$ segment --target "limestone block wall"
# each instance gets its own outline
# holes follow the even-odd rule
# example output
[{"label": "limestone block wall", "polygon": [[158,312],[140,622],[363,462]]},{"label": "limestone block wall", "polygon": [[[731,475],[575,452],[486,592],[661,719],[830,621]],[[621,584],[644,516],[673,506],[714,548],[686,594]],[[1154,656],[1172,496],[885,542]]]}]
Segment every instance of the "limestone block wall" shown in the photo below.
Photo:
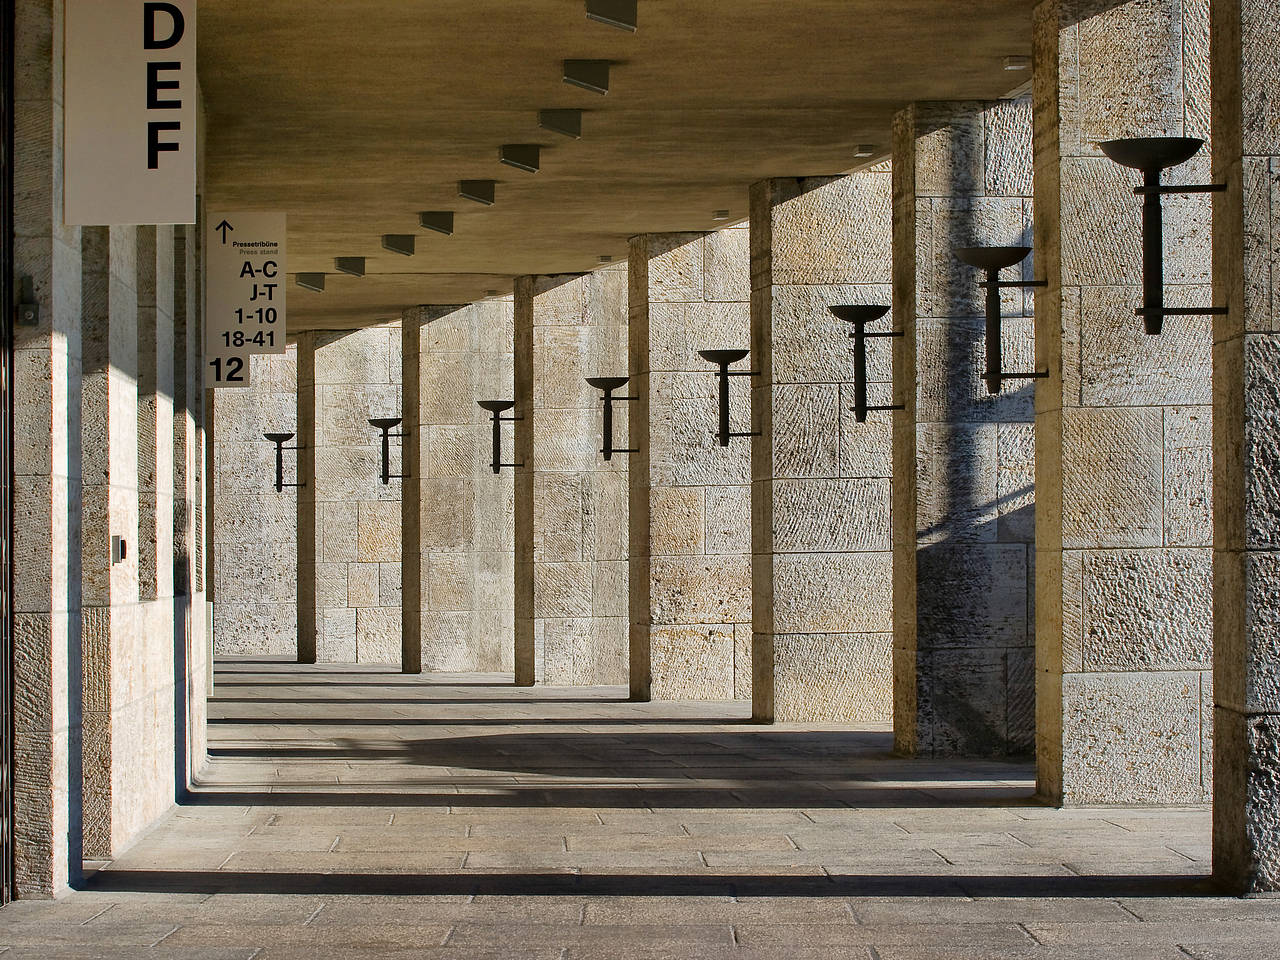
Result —
[{"label": "limestone block wall", "polygon": [[517,683],[584,684],[627,682],[627,464],[625,455],[606,463],[599,453],[600,395],[585,383],[585,376],[622,375],[626,371],[627,279],[625,264],[581,276],[517,277],[514,307],[514,388],[518,421],[515,435],[515,513],[515,610]]},{"label": "limestone block wall", "polygon": [[[514,482],[510,468],[495,476],[491,470],[491,425],[476,400],[513,398],[513,304],[509,297],[460,306],[422,307],[405,314],[406,335],[415,337],[418,384],[417,472],[421,499],[416,507],[419,562],[422,666],[424,670],[506,672],[514,670]],[[509,460],[513,447],[513,430],[504,426],[504,455]],[[405,366],[406,405],[413,405],[409,384],[414,373]]]},{"label": "limestone block wall", "polygon": [[[401,480],[381,483],[381,434],[367,422],[374,418],[401,416],[401,334],[398,322],[350,332],[307,333],[299,337],[299,436],[310,450],[298,460],[308,485],[299,501],[299,542],[298,565],[300,583],[311,577],[309,587],[299,591],[299,637],[308,632],[303,604],[313,604],[315,658],[321,662],[401,663],[400,563],[401,559]],[[391,475],[402,473],[400,440],[392,437]],[[302,514],[312,513],[305,526]]]},{"label": "limestone block wall", "polygon": [[[290,344],[285,354],[252,356],[250,363],[250,382],[248,388],[214,390],[214,626],[215,655],[294,655],[297,642],[297,487],[275,490],[275,445],[263,436],[273,432],[297,432],[297,346]],[[285,483],[297,481],[298,454],[284,451]]]},{"label": "limestone block wall", "polygon": [[[895,257],[899,266],[896,300],[904,328],[915,344],[915,361],[904,370],[903,391],[910,399],[905,416],[913,422],[914,440],[902,430],[900,462],[915,467],[910,482],[898,485],[895,506],[904,576],[917,578],[901,593],[896,668],[903,691],[896,721],[898,749],[927,756],[1029,756],[1034,742],[1034,388],[1032,380],[1006,380],[1002,394],[991,396],[981,378],[985,368],[984,273],[963,264],[954,253],[961,246],[1031,246],[1031,104],[1024,100],[914,104],[895,119]],[[1033,366],[1032,290],[1008,289],[1001,293],[1003,370],[1029,372]],[[1004,280],[1034,280],[1034,257],[1001,274]]]},{"label": "limestone block wall", "polygon": [[[748,346],[750,321],[749,230],[745,225],[713,233],[652,234],[632,238],[629,267],[629,393],[630,443],[619,419],[615,444],[638,449],[629,459],[630,513],[630,637],[632,694],[641,698],[725,700],[749,698],[751,670],[750,493],[749,443],[740,440],[723,449],[715,441],[718,382],[698,350]],[[748,382],[738,377],[731,385],[731,413],[738,430],[745,430],[750,418]]]},{"label": "limestone block wall", "polygon": [[[760,720],[828,722],[889,719],[892,695],[892,557],[890,532],[891,420],[877,413],[860,425],[853,418],[853,350],[846,325],[829,314],[830,304],[891,303],[891,174],[885,163],[850,177],[781,179],[758,182],[751,188],[751,364],[760,373],[752,385],[753,422],[760,435],[752,441],[753,715]],[[872,403],[889,403],[889,347],[879,340],[869,357]]]},{"label": "limestone block wall", "polygon": [[[1134,311],[1140,300],[1140,200],[1132,194],[1139,176],[1103,157],[1095,143],[1120,136],[1209,136],[1208,3],[1200,1],[1128,3],[1104,9],[1090,0],[1049,0],[1035,9],[1035,247],[1050,287],[1036,302],[1036,362],[1053,373],[1038,389],[1036,406],[1037,748],[1041,793],[1064,802],[1199,802],[1207,796],[1210,774],[1212,612],[1210,386],[1211,325],[1208,316],[1166,317],[1162,336],[1146,336]],[[1166,297],[1172,306],[1210,304],[1210,199],[1202,196],[1170,198],[1165,207]],[[1170,182],[1209,182],[1207,153],[1171,172]]]}]

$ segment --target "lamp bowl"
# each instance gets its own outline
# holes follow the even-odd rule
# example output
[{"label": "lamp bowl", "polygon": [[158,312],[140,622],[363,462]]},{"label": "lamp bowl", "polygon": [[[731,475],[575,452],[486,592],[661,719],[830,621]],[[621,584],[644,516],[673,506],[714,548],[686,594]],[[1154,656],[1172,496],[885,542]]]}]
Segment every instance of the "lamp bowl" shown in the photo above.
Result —
[{"label": "lamp bowl", "polygon": [[746,358],[750,353],[749,349],[715,349],[699,351],[699,356],[712,363],[723,365],[728,365]]},{"label": "lamp bowl", "polygon": [[830,312],[840,320],[853,323],[860,322],[866,323],[877,320],[885,316],[891,310],[888,305],[837,305],[829,306]]},{"label": "lamp bowl", "polygon": [[292,439],[295,435],[294,433],[266,433],[264,435],[265,439],[273,443],[282,444]]},{"label": "lamp bowl", "polygon": [[1005,247],[994,246],[990,247],[973,247],[957,248],[955,252],[958,259],[967,264],[988,271],[998,271],[1018,264],[1031,253],[1031,248],[1024,246],[1013,246]]},{"label": "lamp bowl", "polygon": [[616,376],[614,377],[590,377],[586,378],[587,384],[592,387],[606,392],[607,393],[617,389],[628,383],[629,377]]},{"label": "lamp bowl", "polygon": [[382,418],[370,419],[369,423],[373,426],[381,430],[389,430],[402,422],[402,418],[396,417],[394,418]]},{"label": "lamp bowl", "polygon": [[1105,155],[1118,164],[1145,172],[1161,170],[1181,164],[1192,158],[1204,146],[1204,140],[1197,138],[1167,137],[1129,138],[1102,142],[1098,145]]},{"label": "lamp bowl", "polygon": [[481,408],[493,413],[500,413],[509,410],[515,406],[515,400],[482,400],[477,402]]}]

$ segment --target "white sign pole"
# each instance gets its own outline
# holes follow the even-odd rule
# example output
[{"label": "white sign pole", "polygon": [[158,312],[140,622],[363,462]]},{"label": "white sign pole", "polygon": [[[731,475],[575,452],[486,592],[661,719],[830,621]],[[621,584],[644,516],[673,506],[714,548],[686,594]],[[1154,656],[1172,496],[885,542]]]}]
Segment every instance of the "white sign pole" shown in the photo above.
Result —
[{"label": "white sign pole", "polygon": [[186,224],[196,223],[196,0],[65,0],[65,129],[64,222],[69,225]]},{"label": "white sign pole", "polygon": [[207,277],[205,336],[205,383],[215,387],[243,387],[249,385],[250,357],[254,354],[284,354],[286,347],[287,218],[284,213],[209,213],[205,242]]}]

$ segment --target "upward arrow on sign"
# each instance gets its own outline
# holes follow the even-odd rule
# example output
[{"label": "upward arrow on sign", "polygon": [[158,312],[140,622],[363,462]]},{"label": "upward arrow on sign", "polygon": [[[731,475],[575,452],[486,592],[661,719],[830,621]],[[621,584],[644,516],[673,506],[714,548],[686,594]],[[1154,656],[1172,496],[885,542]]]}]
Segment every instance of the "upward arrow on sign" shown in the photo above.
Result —
[{"label": "upward arrow on sign", "polygon": [[226,219],[223,219],[214,229],[221,232],[221,236],[222,244],[225,245],[227,241],[227,235],[229,231],[234,231],[234,227],[232,227]]}]

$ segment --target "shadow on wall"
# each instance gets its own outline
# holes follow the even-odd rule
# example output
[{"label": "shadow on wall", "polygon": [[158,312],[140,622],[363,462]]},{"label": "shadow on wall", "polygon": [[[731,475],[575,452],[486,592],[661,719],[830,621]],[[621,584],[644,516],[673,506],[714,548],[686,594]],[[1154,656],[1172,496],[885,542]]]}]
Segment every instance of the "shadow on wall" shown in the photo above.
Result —
[{"label": "shadow on wall", "polygon": [[[957,248],[995,244],[1032,245],[1027,199],[1013,194],[985,196],[990,186],[979,182],[971,188],[980,196],[928,200],[936,242],[919,331],[921,366],[917,457],[923,527],[917,531],[917,663],[920,753],[927,756],[1029,757],[1034,754],[1034,384],[1025,380],[1006,383],[1001,395],[989,395],[980,377],[985,366],[984,296],[977,272],[961,265],[953,253]],[[1020,288],[1004,293],[1005,370],[1029,370],[1033,365],[1030,299]],[[962,183],[975,163],[972,151],[985,150],[989,111],[978,113],[981,139],[976,148],[958,128],[948,139],[951,182]],[[1022,279],[1032,278],[1032,259],[1022,265]]]}]

